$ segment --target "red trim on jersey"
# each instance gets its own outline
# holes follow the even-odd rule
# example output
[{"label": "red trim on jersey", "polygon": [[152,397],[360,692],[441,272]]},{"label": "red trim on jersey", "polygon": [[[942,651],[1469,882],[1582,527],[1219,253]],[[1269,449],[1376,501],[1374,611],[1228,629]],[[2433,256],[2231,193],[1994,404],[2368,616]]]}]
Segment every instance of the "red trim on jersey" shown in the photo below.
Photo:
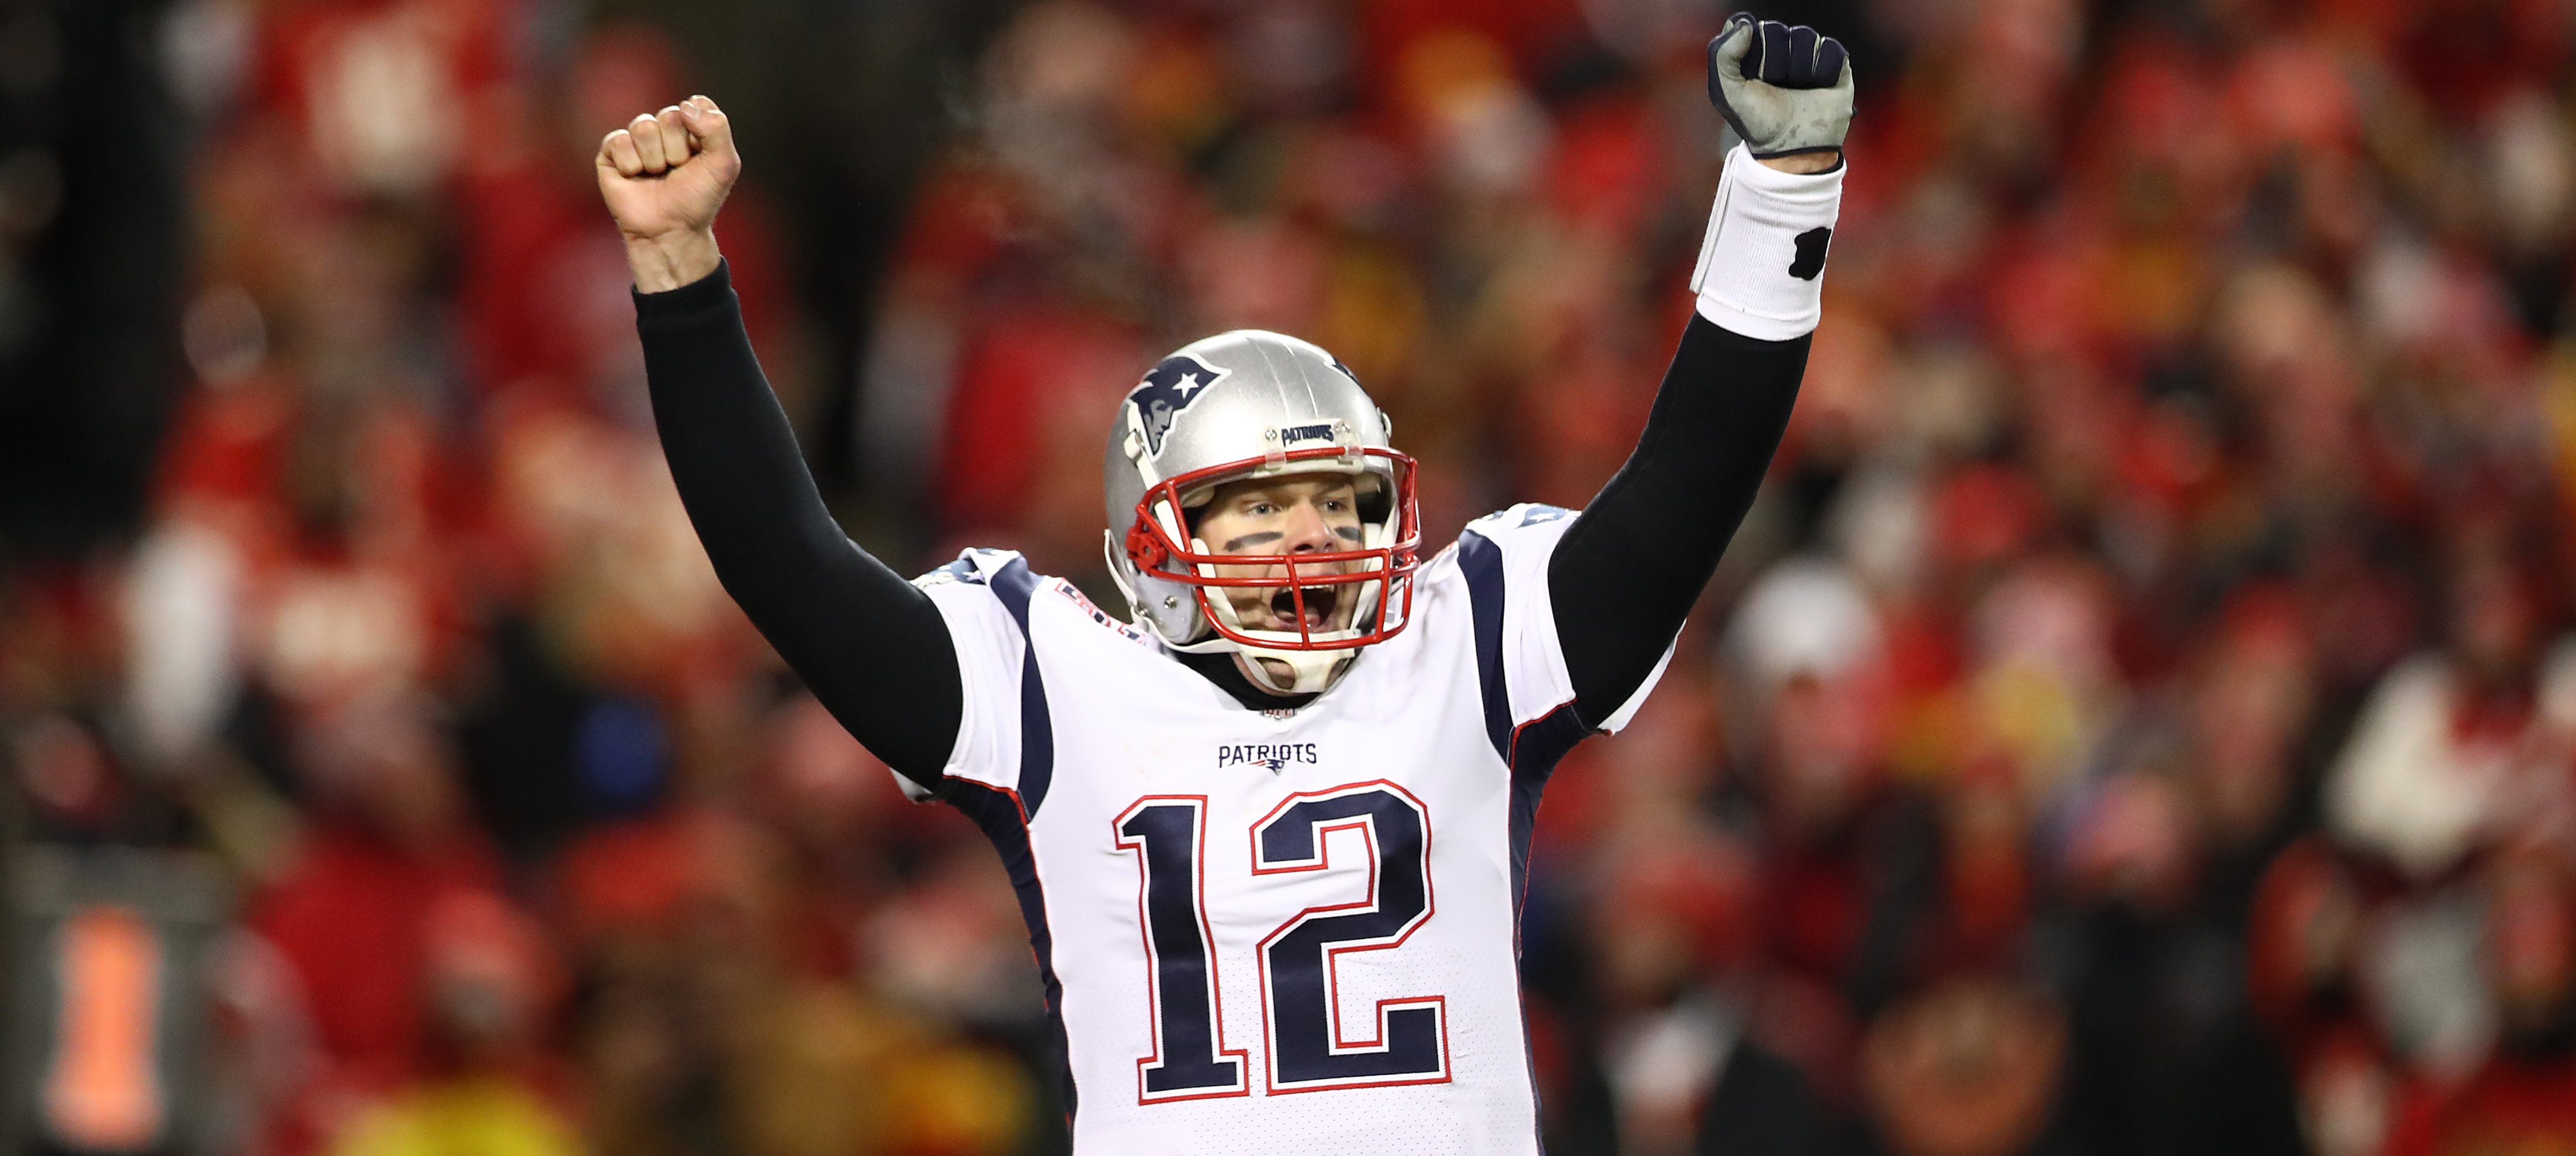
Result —
[{"label": "red trim on jersey", "polygon": [[1030,820],[1029,811],[1018,791],[1014,788],[985,783],[976,780],[960,779],[962,781],[1007,795],[1013,803],[1017,815],[1024,830],[1028,827]]},{"label": "red trim on jersey", "polygon": [[1518,742],[1522,732],[1528,728],[1552,717],[1559,711],[1572,706],[1576,700],[1570,697],[1527,720],[1515,725],[1508,741],[1505,761],[1508,769],[1517,769]]}]

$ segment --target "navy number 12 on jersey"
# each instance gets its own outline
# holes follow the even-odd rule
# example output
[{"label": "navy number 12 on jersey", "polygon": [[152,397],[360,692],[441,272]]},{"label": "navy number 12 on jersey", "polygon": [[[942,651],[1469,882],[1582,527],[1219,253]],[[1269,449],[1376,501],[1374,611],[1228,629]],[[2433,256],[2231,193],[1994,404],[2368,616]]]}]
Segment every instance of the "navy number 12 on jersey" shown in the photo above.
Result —
[{"label": "navy number 12 on jersey", "polygon": [[[1345,1039],[1335,963],[1345,953],[1395,949],[1433,914],[1427,812],[1419,800],[1392,784],[1381,781],[1293,795],[1250,829],[1254,876],[1329,869],[1327,837],[1332,831],[1355,831],[1369,852],[1369,893],[1354,901],[1307,908],[1261,939],[1259,949],[1269,1092],[1281,1093],[1447,1080],[1446,998],[1436,995],[1381,1000],[1375,1008],[1375,1038]],[[1139,1060],[1139,1100],[1151,1102],[1249,1094],[1244,1050],[1225,1048],[1214,944],[1205,913],[1206,798],[1199,796],[1150,796],[1130,807],[1117,821],[1118,847],[1140,856],[1139,914],[1148,956],[1154,1054]]]}]

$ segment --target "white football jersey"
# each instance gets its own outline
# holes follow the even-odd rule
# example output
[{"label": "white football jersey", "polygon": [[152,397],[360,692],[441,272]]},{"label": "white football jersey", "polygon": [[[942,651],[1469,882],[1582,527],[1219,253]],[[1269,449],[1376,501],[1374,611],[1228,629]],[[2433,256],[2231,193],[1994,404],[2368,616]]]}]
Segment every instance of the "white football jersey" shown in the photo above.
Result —
[{"label": "white football jersey", "polygon": [[[958,652],[965,709],[938,795],[974,816],[999,849],[1017,890],[1064,1046],[1076,1152],[1144,1156],[1313,1152],[1339,1155],[1538,1152],[1536,1108],[1519,986],[1517,926],[1531,822],[1551,766],[1583,733],[1551,610],[1547,561],[1572,519],[1562,508],[1522,505],[1482,519],[1417,573],[1413,620],[1399,636],[1364,650],[1337,685],[1299,711],[1251,710],[1059,579],[1035,576],[1016,553],[974,550],[920,580],[943,614]],[[1660,665],[1604,729],[1621,727],[1663,671]]]}]

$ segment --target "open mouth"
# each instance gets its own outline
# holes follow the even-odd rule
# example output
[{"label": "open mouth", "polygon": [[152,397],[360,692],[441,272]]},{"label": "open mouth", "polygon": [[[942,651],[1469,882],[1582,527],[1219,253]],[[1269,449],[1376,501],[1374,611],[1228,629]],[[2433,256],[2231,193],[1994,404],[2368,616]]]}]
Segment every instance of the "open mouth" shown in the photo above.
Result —
[{"label": "open mouth", "polygon": [[[1303,588],[1303,628],[1310,631],[1323,628],[1330,621],[1338,600],[1338,591],[1328,587],[1312,586]],[[1270,612],[1279,623],[1292,626],[1300,625],[1297,602],[1297,591],[1281,588],[1270,600]]]}]

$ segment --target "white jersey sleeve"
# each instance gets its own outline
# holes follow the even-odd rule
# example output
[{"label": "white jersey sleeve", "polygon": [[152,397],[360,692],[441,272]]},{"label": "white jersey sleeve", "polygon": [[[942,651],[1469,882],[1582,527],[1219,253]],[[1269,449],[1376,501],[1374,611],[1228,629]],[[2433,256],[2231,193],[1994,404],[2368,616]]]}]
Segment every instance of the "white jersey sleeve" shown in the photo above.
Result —
[{"label": "white jersey sleeve", "polygon": [[[1026,675],[1032,659],[1027,636],[1027,612],[1038,580],[1017,552],[969,548],[954,561],[914,580],[930,597],[945,622],[955,654],[962,689],[959,730],[941,774],[944,780],[965,780],[1018,798],[1025,741],[1024,715],[1036,686]],[[897,782],[915,802],[934,798],[938,784],[915,784],[898,773]]]},{"label": "white jersey sleeve", "polygon": [[[1555,549],[1573,523],[1574,511],[1548,505],[1520,504],[1469,523],[1460,537],[1459,560],[1475,606],[1480,675],[1484,681],[1490,726],[1508,727],[1511,734],[1497,736],[1497,745],[1509,753],[1523,729],[1545,723],[1555,730],[1571,725],[1575,693],[1554,615],[1548,571]],[[1628,723],[1660,678],[1673,653],[1669,639],[1662,657],[1636,690],[1607,718],[1592,725],[1599,732],[1617,732]]]}]

